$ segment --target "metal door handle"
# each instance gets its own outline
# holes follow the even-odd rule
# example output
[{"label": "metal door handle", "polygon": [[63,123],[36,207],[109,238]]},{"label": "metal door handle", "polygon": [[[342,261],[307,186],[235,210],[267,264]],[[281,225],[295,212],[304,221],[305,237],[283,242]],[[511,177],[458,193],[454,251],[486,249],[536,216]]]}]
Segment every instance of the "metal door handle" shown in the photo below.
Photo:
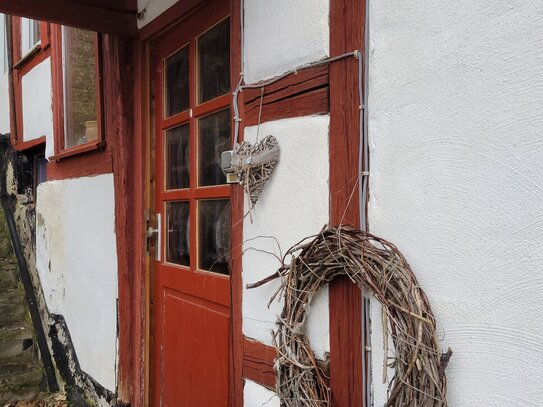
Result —
[{"label": "metal door handle", "polygon": [[156,218],[157,228],[153,228],[149,226],[146,232],[146,236],[148,239],[153,237],[155,234],[157,238],[156,247],[156,259],[157,261],[161,261],[162,250],[161,243],[161,218],[161,214],[156,214]]}]

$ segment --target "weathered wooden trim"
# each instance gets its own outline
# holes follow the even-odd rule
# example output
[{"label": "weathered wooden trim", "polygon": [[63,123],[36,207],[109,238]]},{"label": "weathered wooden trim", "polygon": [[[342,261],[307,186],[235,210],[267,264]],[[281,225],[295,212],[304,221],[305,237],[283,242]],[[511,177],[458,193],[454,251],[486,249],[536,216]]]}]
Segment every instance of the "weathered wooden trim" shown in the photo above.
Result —
[{"label": "weathered wooden trim", "polygon": [[[244,339],[242,328],[242,311],[243,291],[242,262],[244,199],[244,192],[240,185],[233,185],[231,189],[231,206],[232,210],[231,219],[232,224],[231,237],[231,245],[232,249],[231,258],[231,317],[232,321],[231,344],[231,353],[232,357],[231,368],[231,407],[243,407],[243,373]],[[230,21],[231,27],[230,31],[231,67],[231,88],[234,89],[238,83],[241,70],[242,59],[241,40],[241,20],[240,0],[230,0]],[[234,126],[232,122],[232,140],[234,137]],[[243,118],[244,112],[243,105],[240,109]],[[241,130],[241,139],[244,131]]]},{"label": "weathered wooden trim", "polygon": [[117,403],[131,403],[140,389],[143,378],[143,367],[141,363],[142,339],[142,313],[143,249],[143,207],[142,194],[143,186],[142,143],[134,138],[134,107],[133,102],[135,78],[134,73],[135,55],[133,41],[116,36],[104,36],[104,52],[109,56],[104,62],[105,84],[105,99],[107,103],[106,121],[111,148],[115,198],[115,227],[117,242],[118,274],[118,307],[119,329],[118,337],[119,349]]},{"label": "weathered wooden trim", "polygon": [[41,147],[45,146],[46,140],[45,136],[32,140],[15,144],[13,147],[16,151],[23,151],[35,149],[37,147]]},{"label": "weathered wooden trim", "polygon": [[254,125],[258,123],[261,99],[262,101],[261,122],[317,114],[324,114],[329,112],[329,64],[317,67],[300,70],[297,74],[288,76],[264,88],[263,95],[261,88],[244,90],[245,110],[244,122],[246,126]]},{"label": "weathered wooden trim", "polygon": [[120,11],[110,8],[100,7],[92,4],[88,4],[67,0],[2,0],[0,3],[0,12],[11,15],[25,17],[65,25],[72,26],[93,31],[129,37],[136,37],[138,33],[136,11]]},{"label": "weathered wooden trim", "polygon": [[274,348],[253,340],[246,338],[245,337],[243,345],[244,356],[243,359],[243,377],[249,379],[274,391],[275,391],[276,375],[274,368],[274,359],[276,355],[276,352]]},{"label": "weathered wooden trim", "polygon": [[[333,63],[330,68],[330,183],[331,205],[330,221],[333,226],[342,223],[360,226],[360,206],[358,189],[359,113],[358,86],[358,65],[355,59],[346,59]],[[362,327],[363,323],[362,291],[347,278],[338,278],[330,284],[329,298],[330,328],[330,383],[332,395],[332,405],[336,407],[347,407],[362,406],[364,398],[363,353]],[[365,0],[332,0],[330,4],[330,55],[337,55],[357,49],[364,53]]]}]

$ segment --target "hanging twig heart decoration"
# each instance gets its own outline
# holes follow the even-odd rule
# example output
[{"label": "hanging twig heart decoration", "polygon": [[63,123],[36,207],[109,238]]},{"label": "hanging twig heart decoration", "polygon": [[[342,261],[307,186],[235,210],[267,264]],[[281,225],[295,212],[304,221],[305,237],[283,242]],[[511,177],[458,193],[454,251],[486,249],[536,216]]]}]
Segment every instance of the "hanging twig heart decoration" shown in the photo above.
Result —
[{"label": "hanging twig heart decoration", "polygon": [[269,135],[254,145],[246,141],[239,145],[235,151],[232,158],[232,168],[239,178],[239,182],[242,186],[247,194],[253,206],[255,205],[265,185],[269,180],[278,161],[279,161],[280,151],[277,139],[273,136]]}]

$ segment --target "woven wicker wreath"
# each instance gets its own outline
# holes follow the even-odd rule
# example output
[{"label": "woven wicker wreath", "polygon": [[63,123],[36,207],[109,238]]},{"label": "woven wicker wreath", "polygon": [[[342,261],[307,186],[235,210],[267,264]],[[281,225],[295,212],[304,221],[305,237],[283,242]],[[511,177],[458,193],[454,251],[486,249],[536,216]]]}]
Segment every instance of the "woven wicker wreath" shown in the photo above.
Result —
[{"label": "woven wicker wreath", "polygon": [[[317,235],[306,239],[288,250],[283,259],[283,266],[273,275],[247,288],[254,288],[280,277],[282,284],[269,303],[278,295],[283,295],[285,300],[284,307],[276,323],[277,328],[273,335],[274,345],[277,353],[275,361],[276,387],[282,406],[297,407],[302,406],[325,407],[330,405],[330,392],[327,374],[320,366],[305,334],[308,311],[317,293],[327,284],[339,276],[346,275],[358,286],[369,289],[382,305],[385,330],[385,344],[389,334],[394,344],[395,356],[389,367],[394,368],[394,375],[389,386],[387,406],[406,406],[447,407],[445,370],[452,353],[450,349],[445,353],[440,352],[436,335],[436,322],[427,298],[406,260],[394,245],[373,235],[348,226],[326,227]],[[292,259],[289,265],[284,264],[287,257]],[[388,351],[385,346],[385,357]]]}]

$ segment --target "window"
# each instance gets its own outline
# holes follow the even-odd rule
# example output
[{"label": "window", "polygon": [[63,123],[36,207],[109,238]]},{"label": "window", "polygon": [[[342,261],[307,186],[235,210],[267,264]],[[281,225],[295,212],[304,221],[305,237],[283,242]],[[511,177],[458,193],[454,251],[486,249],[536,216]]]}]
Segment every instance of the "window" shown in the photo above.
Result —
[{"label": "window", "polygon": [[39,21],[31,19],[25,18],[21,18],[21,48],[20,52],[23,57],[41,43],[41,34],[40,25]]},{"label": "window", "polygon": [[192,36],[188,43],[163,59],[162,90],[157,93],[162,95],[162,109],[158,132],[162,138],[163,151],[162,168],[163,179],[162,183],[163,209],[165,216],[165,259],[167,263],[225,275],[230,275],[230,237],[231,219],[230,188],[220,167],[220,157],[222,152],[229,149],[231,144],[230,77],[230,20],[225,19],[204,32],[199,32]]},{"label": "window", "polygon": [[54,28],[53,33],[54,43],[53,80],[55,104],[56,140],[55,146],[56,156],[64,151],[80,151],[80,147],[92,147],[97,148],[102,144],[102,135],[103,131],[100,112],[101,100],[100,63],[99,55],[100,51],[98,34],[90,31],[63,26]]},{"label": "window", "polygon": [[[33,141],[46,135],[41,133],[47,126],[40,122],[39,129],[24,129],[23,122],[23,117],[28,111],[24,112],[23,99],[23,83],[25,76],[30,74],[36,67],[42,63],[49,57],[51,52],[49,38],[49,25],[48,23],[26,18],[11,16],[8,20],[11,31],[10,58],[10,67],[12,74],[14,96],[11,101],[11,106],[12,110],[15,114],[11,124],[11,136],[13,144],[18,144],[21,149],[29,148],[25,141]],[[27,107],[30,100],[25,100]],[[4,65],[6,68],[6,61]]]}]

